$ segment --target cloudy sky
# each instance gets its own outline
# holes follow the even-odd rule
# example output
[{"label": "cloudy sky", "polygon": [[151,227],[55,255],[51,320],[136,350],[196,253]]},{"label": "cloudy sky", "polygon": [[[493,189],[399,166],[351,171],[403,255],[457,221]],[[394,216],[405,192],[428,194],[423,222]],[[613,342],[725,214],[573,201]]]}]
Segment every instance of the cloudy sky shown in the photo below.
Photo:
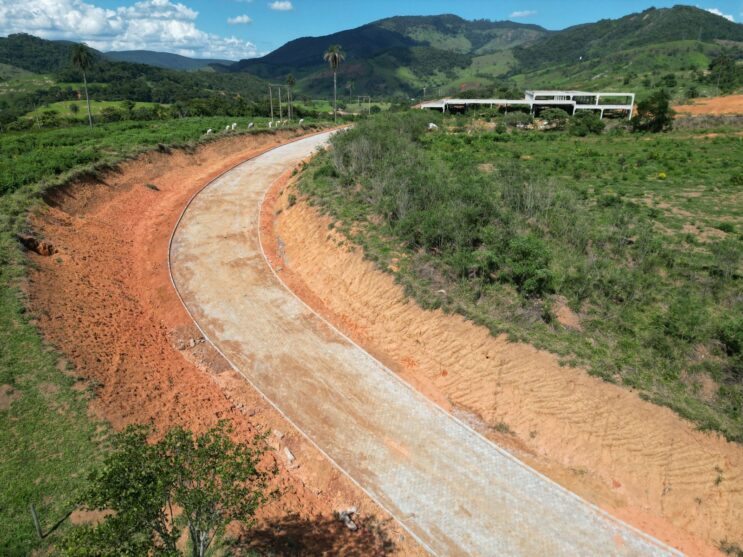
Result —
[{"label": "cloudy sky", "polygon": [[[0,36],[23,31],[43,38],[82,41],[102,51],[143,49],[173,52],[193,57],[236,59],[260,56],[295,38],[310,35],[322,35],[358,26],[373,20],[394,15],[414,15],[454,13],[468,19],[483,18],[498,20],[506,19],[539,24],[550,29],[559,29],[571,25],[609,17],[614,18],[653,6],[660,7],[674,5],[678,0],[572,0],[568,11],[561,0],[377,0],[370,2],[355,0],[0,0]],[[737,22],[743,21],[743,0],[713,0],[694,4]]]}]

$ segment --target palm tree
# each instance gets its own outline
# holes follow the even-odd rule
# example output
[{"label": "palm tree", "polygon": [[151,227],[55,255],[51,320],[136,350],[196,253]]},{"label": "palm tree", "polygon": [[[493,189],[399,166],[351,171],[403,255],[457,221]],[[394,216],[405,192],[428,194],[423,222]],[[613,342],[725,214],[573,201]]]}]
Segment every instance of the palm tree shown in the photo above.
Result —
[{"label": "palm tree", "polygon": [[323,59],[328,62],[333,72],[334,96],[334,104],[333,108],[334,116],[334,122],[337,121],[337,70],[343,60],[345,60],[345,54],[341,46],[336,44],[337,45],[331,45],[324,54]]},{"label": "palm tree", "polygon": [[92,119],[89,96],[87,87],[86,70],[88,70],[92,67],[94,59],[91,51],[84,42],[83,43],[73,45],[71,53],[71,59],[73,66],[81,70],[83,77],[85,94],[88,114],[89,126],[92,127]]},{"label": "palm tree", "polygon": [[286,79],[287,87],[289,119],[291,122],[293,114],[292,99],[292,89],[296,82],[294,76],[291,74],[289,74]]}]

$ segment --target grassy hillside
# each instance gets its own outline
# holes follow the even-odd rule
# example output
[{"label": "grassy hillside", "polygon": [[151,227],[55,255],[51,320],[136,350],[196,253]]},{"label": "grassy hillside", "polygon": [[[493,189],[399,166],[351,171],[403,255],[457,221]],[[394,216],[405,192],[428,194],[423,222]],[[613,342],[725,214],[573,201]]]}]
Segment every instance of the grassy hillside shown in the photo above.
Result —
[{"label": "grassy hillside", "polygon": [[707,43],[713,43],[718,40],[743,41],[743,25],[737,24],[698,8],[687,6],[677,6],[669,9],[650,9],[615,20],[602,20],[596,23],[575,26],[545,37],[534,45],[515,47],[514,54],[522,71],[526,71],[551,66],[605,58],[620,51],[628,51],[641,47],[677,41],[694,40]]},{"label": "grassy hillside", "polygon": [[[559,354],[565,363],[584,366],[606,380],[639,390],[643,397],[671,407],[703,428],[722,431],[728,438],[743,442],[743,310],[739,287],[743,274],[743,210],[737,201],[743,191],[743,139],[733,130],[718,129],[715,138],[702,131],[639,136],[621,130],[582,138],[563,132],[507,131],[501,119],[496,131],[461,117],[439,122],[441,132],[425,133],[432,114],[413,113],[373,119],[336,138],[332,152],[317,159],[304,174],[301,188],[337,219],[341,229],[383,269],[391,272],[423,306],[459,313],[499,334],[503,333]],[[562,325],[557,315],[568,307],[580,324]]]}]

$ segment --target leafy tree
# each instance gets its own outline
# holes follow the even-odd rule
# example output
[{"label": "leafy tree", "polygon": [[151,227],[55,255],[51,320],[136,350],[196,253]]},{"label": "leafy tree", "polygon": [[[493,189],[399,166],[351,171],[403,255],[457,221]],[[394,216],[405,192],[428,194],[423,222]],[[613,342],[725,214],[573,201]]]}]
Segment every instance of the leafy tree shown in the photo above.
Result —
[{"label": "leafy tree", "polygon": [[336,44],[337,45],[331,45],[326,51],[323,56],[324,60],[327,61],[333,72],[334,100],[334,121],[337,121],[337,70],[343,60],[345,60],[345,54],[341,46]]},{"label": "leafy tree", "polygon": [[151,444],[146,440],[151,430],[142,426],[131,426],[115,437],[112,451],[106,458],[101,468],[91,476],[91,485],[82,502],[86,508],[112,512],[99,525],[74,528],[65,539],[63,549],[68,557],[86,557],[116,555],[138,556],[142,555],[175,556],[179,554],[176,544],[184,527],[188,530],[193,557],[203,557],[215,538],[221,536],[229,523],[235,520],[250,524],[255,512],[264,501],[265,475],[256,468],[263,451],[261,447],[231,441],[229,426],[224,421],[198,437],[180,427],[170,430],[162,440]]},{"label": "leafy tree", "polygon": [[634,131],[649,131],[655,133],[672,129],[674,113],[670,106],[670,96],[664,88],[654,93],[646,99],[638,103],[637,108],[637,115],[631,119]]},{"label": "leafy tree", "polygon": [[540,117],[548,122],[550,129],[563,130],[566,128],[569,118],[569,114],[565,110],[558,108],[548,108],[541,112]]},{"label": "leafy tree", "polygon": [[71,61],[74,66],[82,72],[88,113],[89,126],[92,127],[92,117],[87,82],[86,72],[92,68],[94,59],[91,51],[85,43],[80,43],[73,46],[71,52]]}]

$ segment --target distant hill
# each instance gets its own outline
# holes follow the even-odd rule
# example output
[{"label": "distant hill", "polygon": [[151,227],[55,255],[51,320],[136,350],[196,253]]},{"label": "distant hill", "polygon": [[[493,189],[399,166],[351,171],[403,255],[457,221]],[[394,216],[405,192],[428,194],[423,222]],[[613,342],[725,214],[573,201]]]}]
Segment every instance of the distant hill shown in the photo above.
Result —
[{"label": "distant hill", "polygon": [[415,90],[434,75],[443,80],[454,77],[472,64],[472,58],[480,54],[489,54],[519,45],[528,44],[549,33],[541,27],[510,22],[493,22],[486,20],[468,21],[454,15],[396,17],[380,20],[357,28],[319,37],[305,37],[291,41],[264,57],[239,61],[228,68],[232,72],[248,72],[272,80],[284,79],[290,73],[298,79],[299,87],[306,93],[325,93],[327,89],[327,66],[321,57],[330,44],[341,44],[347,55],[343,79],[354,82],[355,90],[367,94],[390,94]]},{"label": "distant hill", "polygon": [[211,64],[218,64],[226,66],[230,65],[235,61],[219,59],[202,59],[192,58],[172,53],[143,50],[132,50],[128,51],[109,51],[102,54],[108,59],[116,61],[145,64],[162,68],[178,70],[191,70],[208,69]]},{"label": "distant hill", "polygon": [[531,45],[522,45],[513,50],[521,71],[540,68],[551,65],[583,61],[610,56],[622,51],[677,41],[696,41],[704,43],[713,43],[719,41],[730,41],[743,42],[743,26],[701,9],[688,6],[676,6],[672,8],[657,9],[653,8],[614,20],[607,19],[594,23],[575,26],[550,35]]},{"label": "distant hill", "polygon": [[[300,93],[327,96],[330,91],[330,73],[321,56],[330,44],[340,44],[348,54],[339,74],[340,91],[344,94],[392,95],[398,93],[419,96],[423,89],[450,94],[460,89],[492,87],[495,82],[505,87],[610,87],[642,91],[674,82],[665,74],[677,72],[680,87],[686,88],[705,71],[713,58],[724,52],[743,61],[743,26],[699,8],[688,6],[676,6],[672,8],[650,9],[613,20],[608,19],[553,32],[538,26],[505,21],[465,20],[455,15],[393,17],[329,35],[296,39],[261,58],[239,61],[225,70],[232,72],[249,72],[270,80],[283,81],[290,72],[297,80]],[[346,89],[347,84],[353,84],[353,90]]]}]

